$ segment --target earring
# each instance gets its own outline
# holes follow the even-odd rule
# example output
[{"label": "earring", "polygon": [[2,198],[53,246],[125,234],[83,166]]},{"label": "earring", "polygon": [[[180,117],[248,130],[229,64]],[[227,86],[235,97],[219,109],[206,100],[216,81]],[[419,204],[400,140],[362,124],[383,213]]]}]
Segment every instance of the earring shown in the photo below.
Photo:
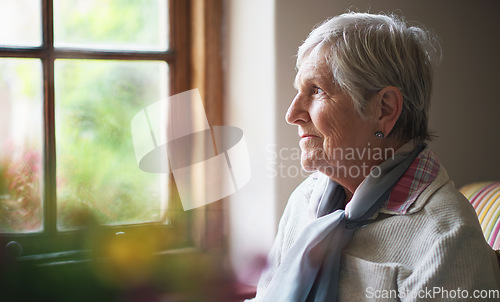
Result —
[{"label": "earring", "polygon": [[376,133],[375,131],[375,136],[380,139],[383,139],[384,138],[384,134],[382,132],[378,131]]}]

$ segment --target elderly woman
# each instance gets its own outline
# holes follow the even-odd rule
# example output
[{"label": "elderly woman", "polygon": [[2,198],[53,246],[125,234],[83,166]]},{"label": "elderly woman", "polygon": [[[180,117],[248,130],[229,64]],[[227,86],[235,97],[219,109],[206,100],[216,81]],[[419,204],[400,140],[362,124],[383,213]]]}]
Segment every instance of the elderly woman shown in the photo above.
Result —
[{"label": "elderly woman", "polygon": [[362,301],[388,298],[392,300],[452,300],[471,297],[480,290],[499,290],[500,275],[495,254],[485,241],[475,213],[469,202],[457,191],[435,154],[424,144],[431,136],[427,127],[432,84],[433,64],[439,48],[434,37],[424,29],[408,25],[396,16],[347,13],[328,20],[312,31],[298,51],[295,85],[298,92],[286,113],[286,121],[298,127],[301,151],[301,164],[306,171],[316,171],[293,192],[280,222],[278,233],[268,258],[268,265],[260,278],[255,301]]}]

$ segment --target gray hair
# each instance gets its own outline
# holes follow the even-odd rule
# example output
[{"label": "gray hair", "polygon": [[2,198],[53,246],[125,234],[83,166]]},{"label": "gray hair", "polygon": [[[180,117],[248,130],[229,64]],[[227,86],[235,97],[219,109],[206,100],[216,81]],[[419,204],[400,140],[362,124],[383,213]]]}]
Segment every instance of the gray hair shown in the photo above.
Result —
[{"label": "gray hair", "polygon": [[401,91],[403,98],[403,107],[402,112],[393,130],[390,135],[404,142],[411,140],[422,141],[428,140],[432,137],[428,129],[428,114],[430,102],[434,64],[440,59],[440,49],[436,38],[430,31],[418,26],[410,26],[403,19],[393,15],[377,15],[365,13],[346,13],[327,20],[312,31],[298,50],[297,69],[306,60],[326,63],[331,72],[333,83],[351,97],[358,112],[363,116],[369,100],[376,92],[388,86],[395,86]]}]

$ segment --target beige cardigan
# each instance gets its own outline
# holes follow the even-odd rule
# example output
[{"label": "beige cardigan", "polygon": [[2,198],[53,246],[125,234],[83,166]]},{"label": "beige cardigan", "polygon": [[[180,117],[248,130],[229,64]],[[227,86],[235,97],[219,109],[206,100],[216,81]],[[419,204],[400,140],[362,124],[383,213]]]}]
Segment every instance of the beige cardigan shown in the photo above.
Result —
[{"label": "beige cardigan", "polygon": [[[456,190],[442,166],[438,176],[422,193],[404,216],[382,207],[377,221],[356,231],[353,238],[343,251],[341,263],[339,301],[345,301],[461,301],[500,301],[500,273],[495,253],[485,241],[475,211],[466,198]],[[305,226],[313,219],[309,212],[308,203],[317,178],[314,174],[307,179],[292,193],[279,225],[279,230],[269,256],[269,270],[261,277],[257,290],[257,296],[254,301],[258,301],[269,284],[276,269],[285,255]],[[485,299],[475,299],[476,295],[489,296]],[[492,290],[487,292],[480,290]]]}]

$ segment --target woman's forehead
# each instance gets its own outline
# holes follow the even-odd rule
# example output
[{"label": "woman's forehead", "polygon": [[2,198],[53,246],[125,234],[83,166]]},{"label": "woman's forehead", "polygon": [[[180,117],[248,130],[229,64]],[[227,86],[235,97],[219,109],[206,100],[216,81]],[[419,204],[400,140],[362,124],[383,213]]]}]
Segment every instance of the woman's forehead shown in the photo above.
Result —
[{"label": "woman's forehead", "polygon": [[301,64],[297,73],[295,77],[294,87],[297,88],[310,83],[317,83],[323,85],[334,86],[333,77],[332,79],[331,73],[327,67],[325,63],[314,61],[308,60]]}]

